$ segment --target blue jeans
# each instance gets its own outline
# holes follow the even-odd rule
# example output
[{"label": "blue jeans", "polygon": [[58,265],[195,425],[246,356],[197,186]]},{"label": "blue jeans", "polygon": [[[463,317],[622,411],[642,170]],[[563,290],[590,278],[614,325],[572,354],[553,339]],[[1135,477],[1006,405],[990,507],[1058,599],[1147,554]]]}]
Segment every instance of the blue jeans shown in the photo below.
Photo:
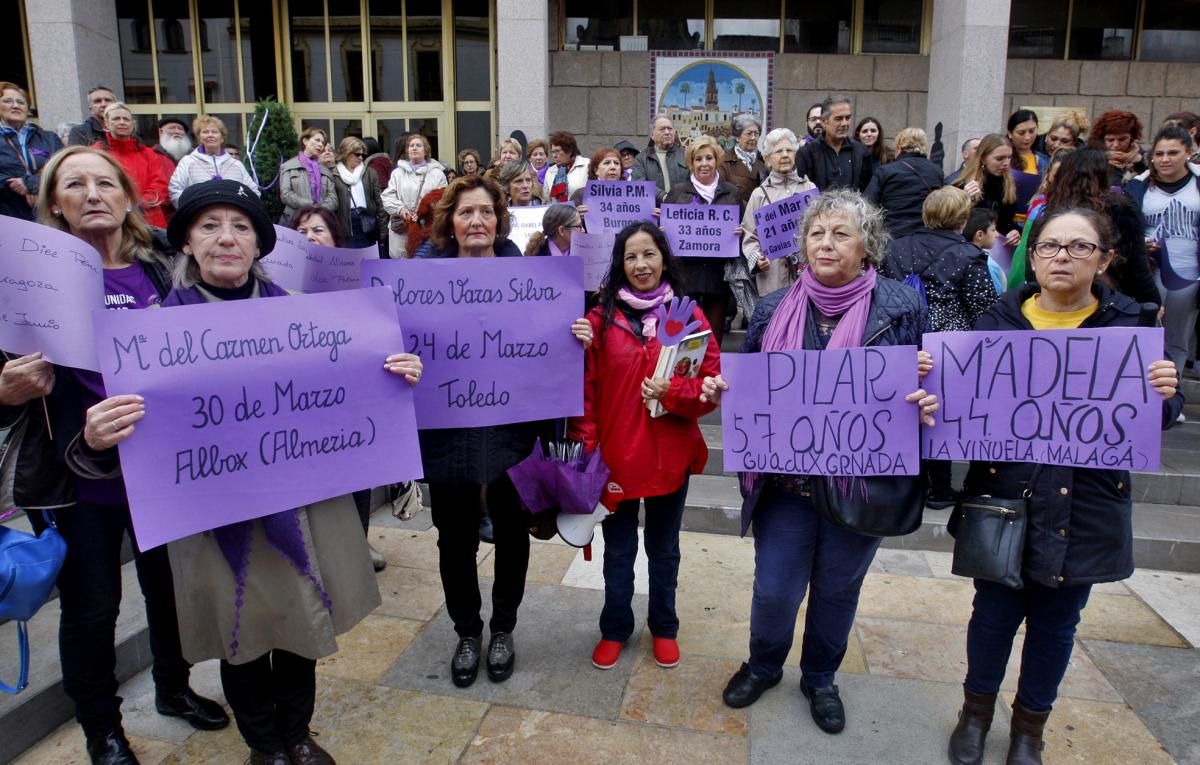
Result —
[{"label": "blue jeans", "polygon": [[[680,488],[671,494],[646,498],[644,540],[648,561],[649,589],[648,626],[653,636],[674,639],[678,632],[679,622],[675,607],[675,598],[680,558],[679,535],[689,482],[685,479]],[[602,638],[624,643],[632,636],[634,625],[632,602],[634,591],[634,564],[638,548],[639,499],[619,503],[617,510],[603,522],[605,599],[599,622]]]},{"label": "blue jeans", "polygon": [[844,657],[863,581],[881,541],[834,525],[821,516],[808,498],[767,487],[754,513],[755,573],[750,623],[750,670],[756,676],[768,680],[779,676],[792,646],[797,613],[808,589],[809,597],[800,664],[804,683],[813,688],[832,687],[835,675]]},{"label": "blue jeans", "polygon": [[1091,585],[1051,588],[1026,580],[1021,590],[982,580],[975,580],[976,593],[967,636],[968,667],[965,684],[967,689],[975,693],[990,695],[998,693],[1004,676],[1016,632],[1023,621],[1027,625],[1020,669],[1017,697],[1023,707],[1035,712],[1049,712],[1057,696],[1057,690],[1068,668],[1077,624],[1090,595]]}]

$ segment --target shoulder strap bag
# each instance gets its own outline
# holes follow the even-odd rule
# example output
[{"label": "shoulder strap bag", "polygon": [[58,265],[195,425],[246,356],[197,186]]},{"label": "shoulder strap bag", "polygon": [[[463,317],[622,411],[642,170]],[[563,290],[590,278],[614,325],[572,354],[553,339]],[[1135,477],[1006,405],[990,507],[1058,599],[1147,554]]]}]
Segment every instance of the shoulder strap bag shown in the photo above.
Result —
[{"label": "shoulder strap bag", "polygon": [[[57,531],[54,514],[46,511],[45,516],[49,525],[38,537],[0,524],[0,618],[16,620],[20,662],[19,676],[15,687],[0,681],[0,691],[15,695],[27,687],[30,655],[27,623],[48,599],[54,587],[66,554],[66,544]],[[11,511],[0,517],[2,521],[18,511]]]},{"label": "shoulder strap bag", "polygon": [[1022,564],[1029,500],[1044,465],[1038,464],[1018,499],[1007,499],[984,495],[965,495],[961,497],[949,521],[948,531],[955,539],[951,572],[956,575],[998,583],[1016,589],[1023,589]]}]

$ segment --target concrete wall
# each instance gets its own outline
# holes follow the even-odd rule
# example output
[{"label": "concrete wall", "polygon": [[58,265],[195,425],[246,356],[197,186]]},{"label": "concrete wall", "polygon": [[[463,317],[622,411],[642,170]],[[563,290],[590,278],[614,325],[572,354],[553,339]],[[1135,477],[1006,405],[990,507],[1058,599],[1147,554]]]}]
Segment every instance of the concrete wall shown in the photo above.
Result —
[{"label": "concrete wall", "polygon": [[1093,61],[1008,60],[1005,93],[1006,115],[1023,105],[1083,106],[1092,120],[1105,111],[1115,109],[1130,111],[1138,115],[1145,127],[1145,141],[1149,140],[1163,120],[1172,112],[1189,111],[1200,113],[1200,63],[1109,62]]},{"label": "concrete wall", "polygon": [[[1182,109],[1200,113],[1200,63],[1177,64],[1134,62],[1011,60],[1007,62],[1004,116],[1022,105],[1057,105],[1084,106],[1092,119],[1107,109],[1126,109],[1139,115],[1150,135],[1168,114]],[[833,92],[849,94],[855,101],[855,121],[868,114],[880,120],[889,139],[907,125],[926,127],[940,120],[937,114],[926,115],[930,59],[920,56],[825,56],[786,53],[775,58],[775,124],[801,132],[808,107]],[[550,127],[574,132],[584,153],[627,138],[640,147],[646,141],[649,110],[649,53],[638,52],[559,51],[551,53]],[[958,153],[947,145],[947,164]]]}]

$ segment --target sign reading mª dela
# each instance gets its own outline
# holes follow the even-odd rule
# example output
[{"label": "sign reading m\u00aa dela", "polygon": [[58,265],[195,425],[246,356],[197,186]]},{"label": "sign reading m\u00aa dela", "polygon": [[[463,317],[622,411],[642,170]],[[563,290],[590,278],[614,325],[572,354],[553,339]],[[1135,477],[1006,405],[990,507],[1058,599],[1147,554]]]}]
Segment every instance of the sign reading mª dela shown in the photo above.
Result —
[{"label": "sign reading m\u00aa dela", "polygon": [[740,255],[740,241],[737,230],[740,224],[738,205],[663,204],[660,209],[660,226],[675,256],[690,257],[708,257],[729,258]]},{"label": "sign reading m\u00aa dela", "polygon": [[421,356],[426,369],[415,395],[420,429],[482,426],[581,415],[583,408],[583,347],[569,329],[583,311],[583,259],[575,257],[364,260],[362,267],[363,284],[391,286],[405,336],[405,349]]},{"label": "sign reading m\u00aa dela", "polygon": [[361,489],[420,477],[422,473],[411,384],[383,368],[387,355],[403,351],[403,340],[390,290],[374,289],[174,307],[156,310],[98,312],[94,318],[97,348],[107,393],[143,395],[146,414],[119,449],[135,532],[142,550],[206,530],[300,506]]},{"label": "sign reading m\u00aa dela", "polygon": [[889,346],[817,351],[795,351],[721,355],[722,373],[730,388],[721,398],[725,470],[738,471],[837,476],[916,475],[919,469],[918,408],[904,398],[917,389],[916,346]]},{"label": "sign reading m\u00aa dela", "polygon": [[1162,328],[1110,328],[1028,331],[930,333],[923,337],[924,348],[932,354],[935,366],[924,382],[927,392],[939,394],[938,426],[922,431],[922,456],[928,459],[1033,462],[1055,465],[1146,471],[1159,470],[1163,400],[1147,381],[1149,364],[1164,357]]}]

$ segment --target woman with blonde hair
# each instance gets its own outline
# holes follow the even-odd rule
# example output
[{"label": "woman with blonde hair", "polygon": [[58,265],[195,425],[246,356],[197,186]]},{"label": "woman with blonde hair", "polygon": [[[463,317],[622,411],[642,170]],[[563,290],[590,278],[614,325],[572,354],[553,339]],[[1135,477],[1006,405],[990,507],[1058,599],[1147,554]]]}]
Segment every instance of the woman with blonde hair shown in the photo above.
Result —
[{"label": "woman with blonde hair", "polygon": [[921,228],[923,203],[929,194],[943,185],[943,175],[940,167],[927,158],[927,139],[924,129],[909,127],[900,131],[895,138],[896,158],[876,171],[864,194],[868,201],[883,208],[888,231],[893,237],[908,236]]},{"label": "woman with blonde hair", "polygon": [[417,222],[417,208],[422,198],[432,190],[447,187],[447,178],[444,167],[432,157],[432,150],[428,139],[420,133],[412,133],[404,139],[404,157],[398,159],[386,188],[382,191],[381,198],[384,209],[390,217],[388,242],[390,257],[399,259],[412,256],[407,250],[408,229]]},{"label": "woman with blonde hair", "polygon": [[365,143],[357,137],[347,135],[338,146],[334,171],[334,181],[338,197],[337,214],[347,238],[346,246],[356,248],[365,247],[385,241],[387,215],[381,200],[381,187],[377,174],[370,170],[365,161],[367,156]]},{"label": "woman with blonde hair", "polygon": [[996,229],[1009,246],[1014,247],[1019,243],[1021,233],[1015,224],[1016,202],[1016,185],[1010,173],[1013,156],[1012,140],[1003,135],[994,133],[984,136],[971,159],[967,163],[954,185],[965,190],[971,197],[975,206],[995,212],[997,216]]},{"label": "woman with blonde hair", "polygon": [[199,115],[193,122],[192,128],[198,144],[195,150],[180,159],[170,179],[168,186],[172,205],[177,206],[179,198],[186,189],[192,185],[214,179],[230,179],[242,183],[258,194],[259,188],[243,164],[225,151],[224,147],[228,139],[228,132],[222,120],[212,115]]}]

